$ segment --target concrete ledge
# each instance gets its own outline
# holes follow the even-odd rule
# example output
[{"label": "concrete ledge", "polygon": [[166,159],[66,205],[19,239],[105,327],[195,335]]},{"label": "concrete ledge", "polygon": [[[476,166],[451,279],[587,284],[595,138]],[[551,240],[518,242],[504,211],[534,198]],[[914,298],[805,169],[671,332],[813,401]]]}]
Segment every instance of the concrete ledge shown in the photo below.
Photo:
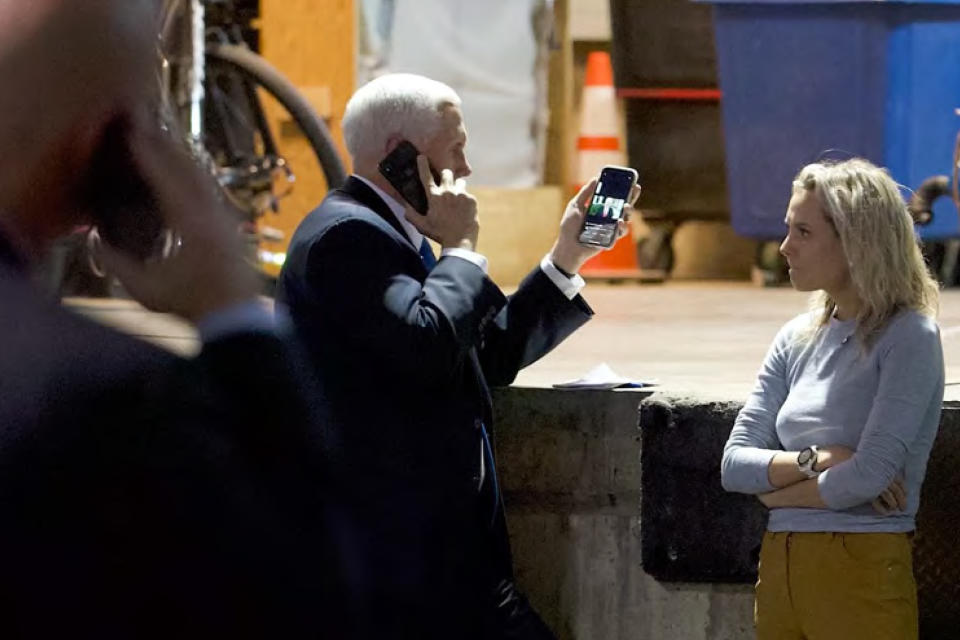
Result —
[{"label": "concrete ledge", "polygon": [[746,585],[684,584],[659,583],[641,567],[640,489],[641,485],[639,410],[647,391],[571,391],[513,387],[494,391],[497,419],[496,446],[518,581],[540,613],[561,639],[673,638],[691,640],[752,638],[752,588]]},{"label": "concrete ledge", "polygon": [[[755,554],[767,518],[764,509],[749,497],[726,494],[719,485],[719,453],[741,404],[701,402],[640,392],[578,391],[514,387],[495,390],[497,454],[519,582],[548,623],[562,639],[681,638],[685,640],[746,640],[754,637],[752,619]],[[922,638],[953,638],[960,622],[960,556],[953,547],[960,522],[960,403],[946,403],[940,431],[929,465],[915,543],[915,571],[919,588]],[[685,577],[686,582],[659,582],[651,573],[664,577]]]},{"label": "concrete ledge", "polygon": [[600,512],[608,514],[636,514],[639,503],[640,482],[638,458],[640,435],[637,426],[639,403],[652,392],[641,390],[605,391],[583,390],[564,390],[512,387],[494,391],[497,430],[496,442],[503,492],[513,512],[559,510],[575,512]]}]

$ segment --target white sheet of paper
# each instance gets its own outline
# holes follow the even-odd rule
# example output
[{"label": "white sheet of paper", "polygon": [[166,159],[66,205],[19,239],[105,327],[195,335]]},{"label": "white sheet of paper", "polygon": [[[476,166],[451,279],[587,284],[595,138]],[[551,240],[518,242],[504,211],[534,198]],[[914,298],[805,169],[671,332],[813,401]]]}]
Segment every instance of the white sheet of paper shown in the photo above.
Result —
[{"label": "white sheet of paper", "polygon": [[581,378],[553,385],[554,388],[579,389],[612,389],[625,386],[636,387],[645,387],[655,385],[656,380],[649,380],[643,381],[630,379],[622,376],[613,371],[607,363],[601,363],[589,371]]}]

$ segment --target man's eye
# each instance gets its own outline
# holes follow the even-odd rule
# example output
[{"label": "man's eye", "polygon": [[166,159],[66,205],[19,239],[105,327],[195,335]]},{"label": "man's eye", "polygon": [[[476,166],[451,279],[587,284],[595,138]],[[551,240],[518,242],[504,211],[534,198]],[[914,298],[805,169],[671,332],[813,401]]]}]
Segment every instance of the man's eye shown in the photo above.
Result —
[{"label": "man's eye", "polygon": [[799,232],[801,236],[802,237],[806,237],[809,235],[809,231],[805,229],[800,229]]}]

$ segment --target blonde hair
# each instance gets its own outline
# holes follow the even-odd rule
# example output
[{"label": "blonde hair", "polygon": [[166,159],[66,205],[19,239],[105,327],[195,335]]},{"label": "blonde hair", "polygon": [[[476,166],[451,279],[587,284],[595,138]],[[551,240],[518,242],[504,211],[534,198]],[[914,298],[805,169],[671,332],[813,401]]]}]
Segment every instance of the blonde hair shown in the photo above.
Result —
[{"label": "blonde hair", "polygon": [[[794,192],[805,190],[815,194],[827,219],[831,223],[841,242],[853,286],[861,304],[856,317],[856,335],[863,349],[867,351],[891,318],[901,310],[915,310],[929,316],[936,316],[939,303],[939,289],[924,263],[911,218],[897,184],[886,171],[863,159],[857,158],[837,163],[816,163],[805,166],[793,181]],[[810,299],[812,323],[806,336],[811,337],[827,325],[837,309],[837,303],[824,291],[817,291]]]}]

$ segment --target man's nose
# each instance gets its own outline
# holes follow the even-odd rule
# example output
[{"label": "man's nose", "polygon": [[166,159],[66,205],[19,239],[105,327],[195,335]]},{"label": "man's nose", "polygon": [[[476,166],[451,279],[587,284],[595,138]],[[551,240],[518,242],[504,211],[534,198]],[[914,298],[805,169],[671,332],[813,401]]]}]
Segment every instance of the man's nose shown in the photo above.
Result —
[{"label": "man's nose", "polygon": [[455,172],[455,178],[466,178],[472,174],[472,168],[468,162],[465,159],[461,166],[459,166]]}]

